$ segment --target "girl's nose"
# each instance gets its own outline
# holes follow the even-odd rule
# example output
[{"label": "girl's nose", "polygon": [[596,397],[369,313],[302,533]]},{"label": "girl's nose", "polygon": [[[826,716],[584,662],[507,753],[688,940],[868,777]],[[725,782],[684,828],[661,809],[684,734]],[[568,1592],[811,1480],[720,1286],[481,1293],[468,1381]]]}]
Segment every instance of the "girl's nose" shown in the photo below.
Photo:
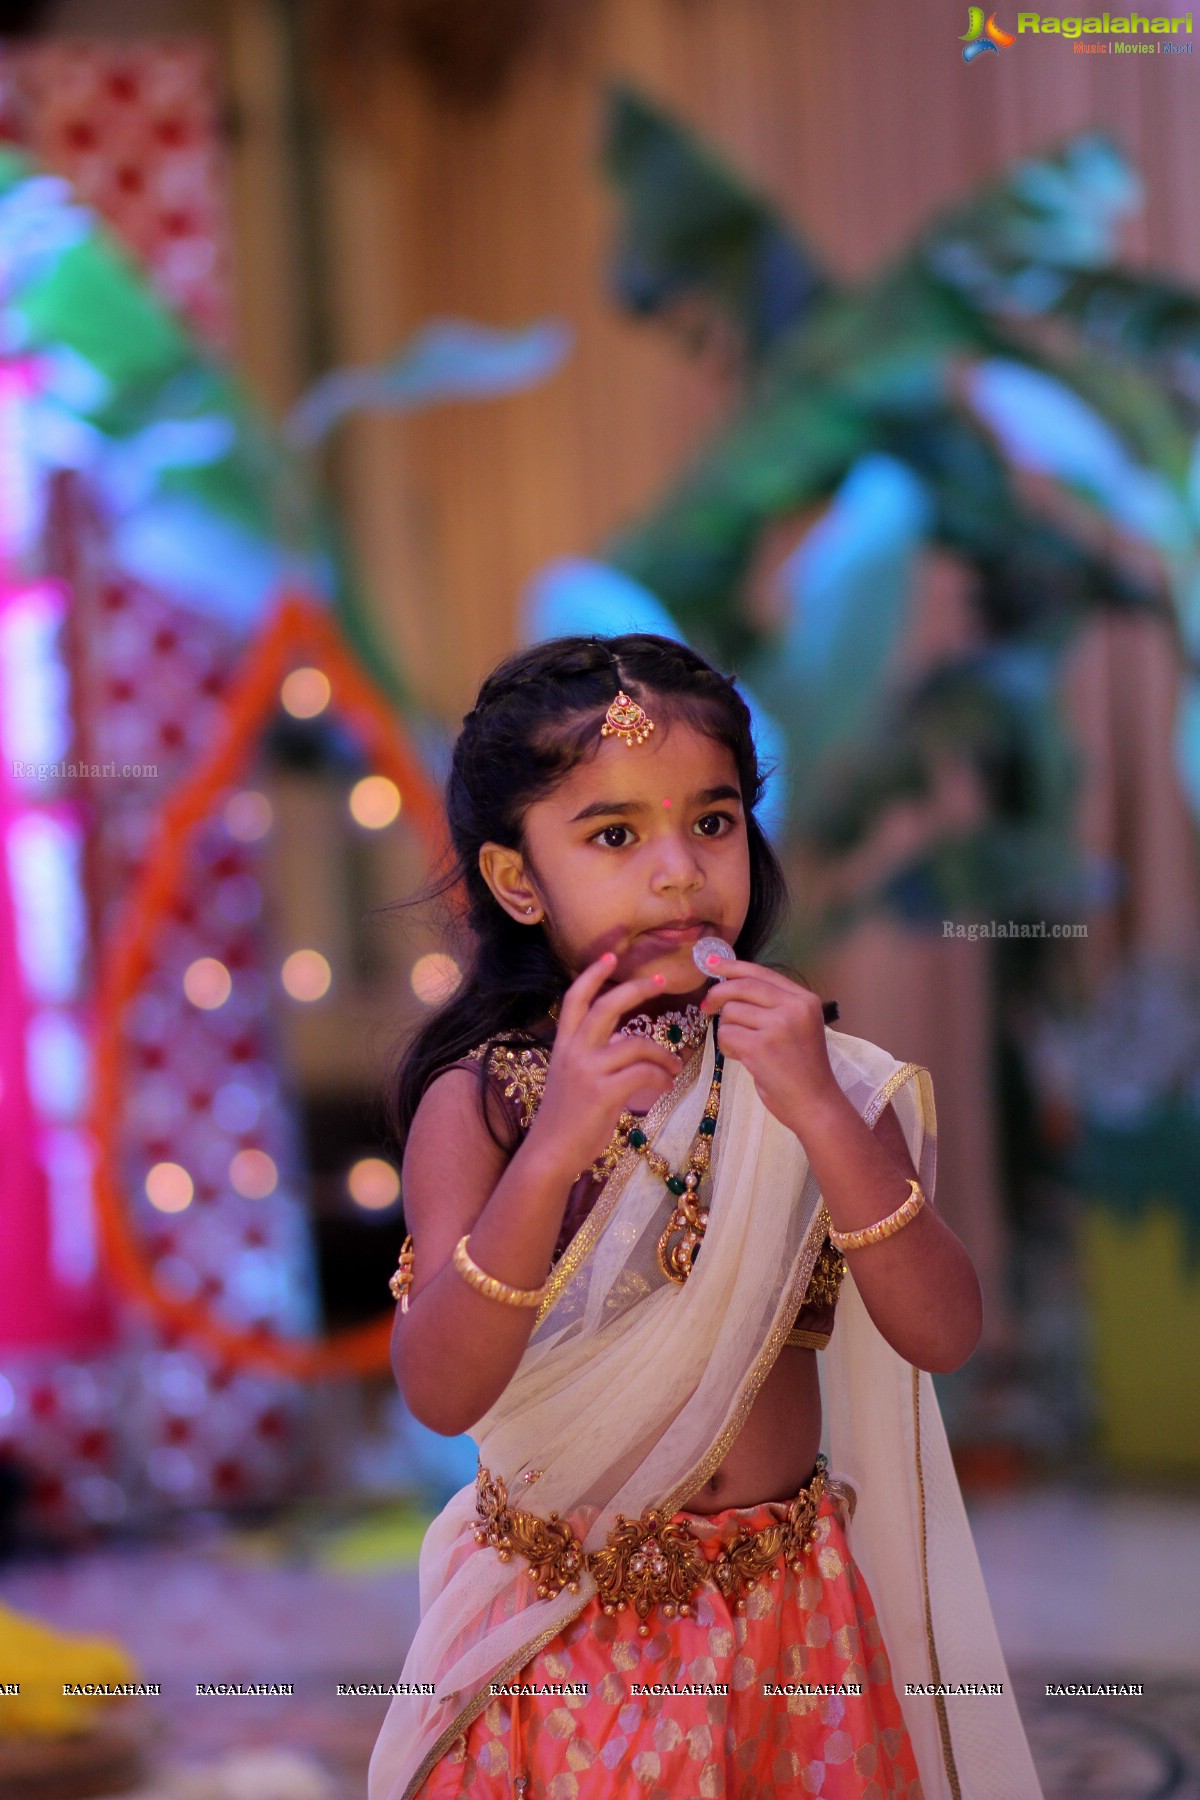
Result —
[{"label": "girl's nose", "polygon": [[654,878],[657,885],[675,887],[682,885],[693,885],[701,879],[699,861],[687,845],[672,836],[663,843],[656,861]]}]

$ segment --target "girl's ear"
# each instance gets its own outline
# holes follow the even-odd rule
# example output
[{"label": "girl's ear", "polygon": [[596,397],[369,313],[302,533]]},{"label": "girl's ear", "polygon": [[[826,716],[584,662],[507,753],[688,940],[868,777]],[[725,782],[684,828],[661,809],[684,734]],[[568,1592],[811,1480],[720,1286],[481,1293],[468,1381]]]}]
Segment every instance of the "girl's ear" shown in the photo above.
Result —
[{"label": "girl's ear", "polygon": [[480,847],[478,862],[480,873],[498,903],[518,922],[528,924],[538,923],[545,913],[539,896],[528,875],[520,852],[489,841]]}]

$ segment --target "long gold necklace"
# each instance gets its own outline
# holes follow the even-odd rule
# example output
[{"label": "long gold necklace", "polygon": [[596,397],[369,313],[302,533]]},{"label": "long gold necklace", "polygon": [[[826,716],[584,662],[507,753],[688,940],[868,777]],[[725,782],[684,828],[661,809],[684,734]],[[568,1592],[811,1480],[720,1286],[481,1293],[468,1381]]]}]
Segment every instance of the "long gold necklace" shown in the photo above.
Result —
[{"label": "long gold necklace", "polygon": [[[708,1210],[700,1206],[698,1192],[701,1179],[708,1169],[719,1110],[724,1055],[716,1049],[711,1082],[702,1117],[682,1171],[673,1171],[668,1161],[653,1149],[636,1116],[626,1110],[621,1114],[611,1143],[591,1173],[604,1180],[628,1147],[644,1158],[651,1170],[664,1184],[677,1201],[655,1249],[660,1270],[667,1279],[682,1286],[690,1274],[708,1223]],[[715,1016],[713,1021],[715,1037],[717,1025]]]},{"label": "long gold necklace", "polygon": [[[597,1181],[605,1182],[626,1149],[634,1149],[677,1201],[655,1250],[661,1272],[669,1281],[682,1286],[690,1274],[708,1223],[708,1210],[700,1206],[698,1195],[701,1178],[708,1171],[719,1110],[724,1058],[718,1043],[718,1015],[713,1014],[714,1066],[704,1110],[682,1171],[673,1171],[667,1160],[654,1150],[634,1113],[622,1111],[610,1142],[589,1171]],[[664,1025],[664,1033],[678,1032],[664,1039],[673,1047],[683,1039],[691,1022],[685,1014],[663,1014],[652,1022]],[[695,1013],[707,1029],[707,1021],[697,1006],[688,1006],[687,1013]],[[651,1016],[641,1015],[626,1023],[636,1028]],[[558,1002],[550,1007],[550,1016],[557,1021]]]}]

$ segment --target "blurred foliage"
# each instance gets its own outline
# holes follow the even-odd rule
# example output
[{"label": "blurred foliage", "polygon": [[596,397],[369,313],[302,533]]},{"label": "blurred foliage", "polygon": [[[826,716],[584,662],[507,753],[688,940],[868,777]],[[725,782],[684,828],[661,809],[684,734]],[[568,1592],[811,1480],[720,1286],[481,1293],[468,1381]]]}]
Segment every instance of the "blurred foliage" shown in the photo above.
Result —
[{"label": "blurred foliage", "polygon": [[[608,134],[605,151],[607,171],[625,195],[625,207],[613,260],[613,283],[618,300],[632,312],[652,315],[696,294],[704,296],[744,334],[749,355],[757,359],[826,292],[827,282],[809,250],[800,244],[773,209],[695,141],[684,137],[660,112],[631,89],[619,89],[614,103],[621,117]],[[652,168],[653,180],[642,178]]]},{"label": "blurred foliage", "polygon": [[346,547],[322,488],[315,455],[323,441],[351,413],[366,410],[412,411],[452,399],[482,398],[516,391],[548,377],[569,353],[570,334],[553,320],[510,331],[449,319],[431,321],[379,365],[333,370],[314,384],[277,428],[234,372],[199,343],[100,219],[75,201],[68,182],[42,172],[14,149],[0,148],[0,319],[7,351],[35,359],[39,375],[31,398],[30,454],[45,466],[82,471],[107,517],[118,565],[187,607],[220,617],[240,635],[250,636],[286,587],[300,586],[334,606],[348,641],[384,691],[413,720],[423,709],[378,643]]},{"label": "blurred foliage", "polygon": [[1159,1205],[1168,1206],[1180,1219],[1189,1267],[1200,1265],[1200,969],[1196,956],[1141,953],[1118,965],[1086,1005],[1056,1003],[1051,986],[1028,993],[1023,1044],[1032,1091],[1038,1095],[1046,1145],[1054,1152],[1058,1172],[1092,1199],[1127,1220],[1138,1220]]},{"label": "blurred foliage", "polygon": [[[687,639],[739,673],[772,709],[787,734],[791,831],[825,856],[853,852],[897,802],[929,796],[947,759],[970,769],[984,813],[923,847],[823,922],[834,928],[880,905],[915,923],[959,916],[1073,917],[1111,887],[1111,873],[1088,865],[1074,842],[1080,759],[1066,733],[1061,706],[1062,659],[1082,626],[1105,610],[1156,617],[1180,643],[1185,681],[1180,773],[1200,814],[1200,569],[1197,432],[1200,397],[1200,296],[1117,267],[1119,225],[1141,202],[1139,179],[1115,143],[1091,133],[1015,166],[930,222],[875,276],[852,287],[835,279],[779,211],[727,169],[709,147],[644,96],[618,86],[610,97],[603,156],[620,201],[612,279],[627,308],[684,333],[695,348],[736,340],[744,389],[735,410],[656,507],[607,546],[608,561],[661,599]],[[922,549],[949,552],[968,569],[975,641],[911,680],[897,678],[893,652],[910,613]],[[747,582],[768,530],[805,518],[810,528],[780,576],[789,611],[780,627],[764,628],[746,605]]]},{"label": "blurred foliage", "polygon": [[1085,1121],[1079,1139],[1063,1162],[1066,1175],[1090,1200],[1129,1222],[1138,1221],[1164,1206],[1181,1221],[1187,1273],[1200,1269],[1200,1183],[1195,1175],[1200,1166],[1200,1109],[1176,1101],[1162,1103],[1149,1115],[1134,1124],[1119,1126],[1089,1118]]}]

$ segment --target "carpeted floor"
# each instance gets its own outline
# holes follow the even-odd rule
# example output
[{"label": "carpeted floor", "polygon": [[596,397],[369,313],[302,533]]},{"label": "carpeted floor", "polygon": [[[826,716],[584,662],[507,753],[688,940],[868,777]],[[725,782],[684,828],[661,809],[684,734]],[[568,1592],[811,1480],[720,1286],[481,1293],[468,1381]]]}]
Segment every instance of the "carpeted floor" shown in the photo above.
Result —
[{"label": "carpeted floor", "polygon": [[[364,1800],[366,1767],[388,1700],[338,1696],[337,1684],[395,1679],[417,1616],[415,1571],[388,1563],[386,1528],[335,1538],[317,1533],[223,1533],[211,1526],[193,1542],[164,1545],[113,1545],[64,1559],[11,1565],[0,1574],[0,1596],[64,1629],[115,1633],[134,1651],[144,1678],[164,1684],[148,1725],[148,1775],[135,1800]],[[1041,1489],[968,1503],[1013,1682],[1048,1800],[1200,1800],[1200,1508],[1176,1499]],[[196,1681],[293,1682],[293,1698],[201,1698]],[[1141,1696],[1047,1696],[1048,1682],[1138,1683]],[[415,1543],[411,1522],[392,1541]]]},{"label": "carpeted floor", "polygon": [[1090,1682],[1094,1685],[1136,1681],[1138,1674],[1074,1662],[1068,1670],[1009,1668],[1047,1800],[1200,1800],[1200,1686],[1194,1676],[1143,1671],[1144,1694],[1139,1697],[1055,1697],[1044,1694],[1048,1681]]}]

